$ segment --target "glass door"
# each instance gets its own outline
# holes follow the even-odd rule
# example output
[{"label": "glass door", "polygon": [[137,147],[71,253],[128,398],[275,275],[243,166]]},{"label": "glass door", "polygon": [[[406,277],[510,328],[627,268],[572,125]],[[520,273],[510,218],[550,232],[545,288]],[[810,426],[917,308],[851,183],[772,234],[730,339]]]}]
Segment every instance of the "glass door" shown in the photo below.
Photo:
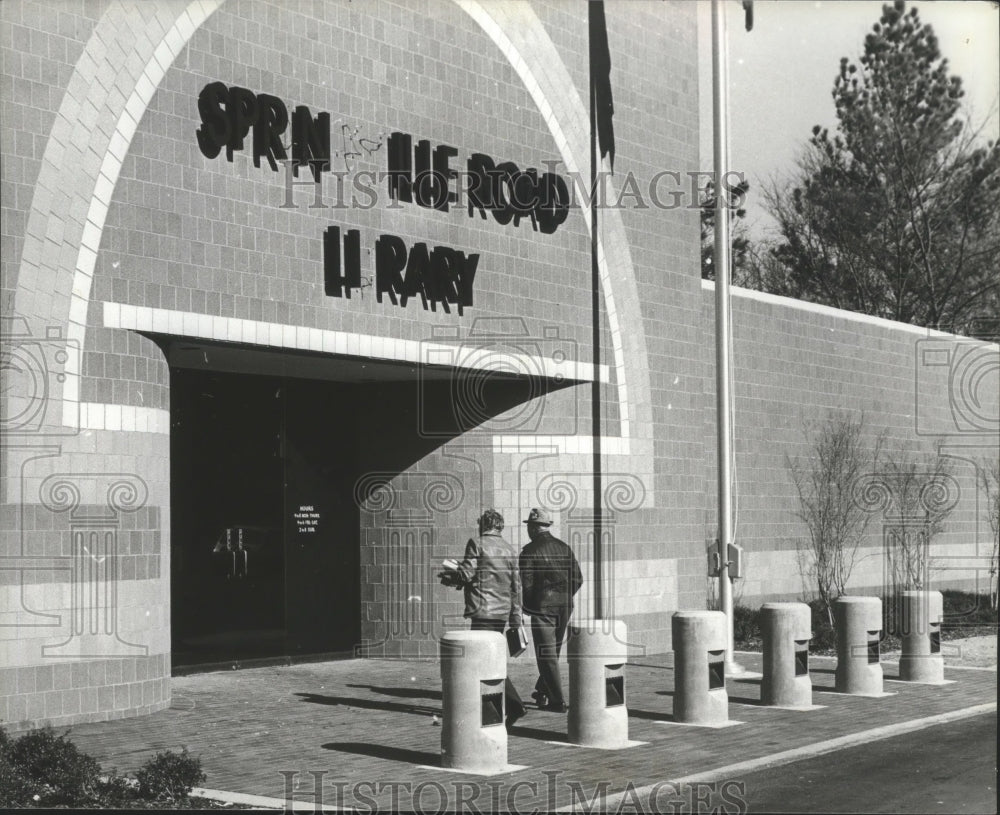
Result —
[{"label": "glass door", "polygon": [[282,516],[283,467],[282,428],[285,405],[281,379],[173,369],[171,387],[171,455],[172,647],[174,665],[219,663],[279,655],[284,652],[285,598]]}]

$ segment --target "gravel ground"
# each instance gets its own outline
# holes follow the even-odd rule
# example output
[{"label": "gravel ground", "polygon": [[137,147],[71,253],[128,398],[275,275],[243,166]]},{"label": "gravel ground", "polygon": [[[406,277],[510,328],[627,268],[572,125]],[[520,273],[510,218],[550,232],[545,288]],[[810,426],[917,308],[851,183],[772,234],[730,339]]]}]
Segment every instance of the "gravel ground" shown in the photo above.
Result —
[{"label": "gravel ground", "polygon": [[[997,668],[997,636],[993,634],[948,641],[941,646],[946,651],[946,664]],[[950,646],[958,648],[958,654],[950,655]]]},{"label": "gravel ground", "polygon": [[[949,639],[942,643],[942,652],[944,653],[946,665],[973,667],[997,667],[997,635],[983,635],[958,639]],[[889,661],[893,661],[899,658],[899,650],[883,652],[882,659]]]}]

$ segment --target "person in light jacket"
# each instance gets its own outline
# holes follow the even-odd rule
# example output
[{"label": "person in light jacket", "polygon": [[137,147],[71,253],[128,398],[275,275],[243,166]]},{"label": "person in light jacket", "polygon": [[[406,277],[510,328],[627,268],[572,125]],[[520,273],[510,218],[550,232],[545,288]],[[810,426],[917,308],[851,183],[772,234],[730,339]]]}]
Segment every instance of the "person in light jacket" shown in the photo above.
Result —
[{"label": "person in light jacket", "polygon": [[[469,540],[466,546],[465,555],[457,569],[461,576],[465,600],[465,617],[470,618],[472,630],[489,630],[503,634],[506,626],[518,629],[521,625],[521,586],[517,551],[503,536],[504,518],[496,509],[487,509],[478,520],[479,536]],[[527,713],[520,696],[508,676],[505,685],[507,715],[506,724],[508,730]]]}]

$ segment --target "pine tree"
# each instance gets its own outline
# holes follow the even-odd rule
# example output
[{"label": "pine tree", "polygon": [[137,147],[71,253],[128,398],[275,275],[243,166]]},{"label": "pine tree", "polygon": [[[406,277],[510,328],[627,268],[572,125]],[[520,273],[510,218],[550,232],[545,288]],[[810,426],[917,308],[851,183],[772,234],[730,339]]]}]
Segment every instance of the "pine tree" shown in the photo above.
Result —
[{"label": "pine tree", "polygon": [[968,332],[971,322],[1000,317],[1000,277],[995,268],[1000,252],[1000,147],[994,142],[982,145],[961,116],[962,85],[960,77],[950,75],[932,28],[921,21],[916,7],[907,11],[903,0],[883,7],[881,19],[867,36],[858,65],[842,58],[832,93],[838,122],[834,133],[816,126],[794,182],[786,188],[772,187],[766,195],[783,237],[771,251],[771,259],[782,268],[778,293],[913,324]]},{"label": "pine tree", "polygon": [[[749,182],[743,180],[727,194],[730,205],[732,276],[732,282],[736,285],[744,285],[749,253],[752,250],[745,223],[746,209],[737,203],[745,201],[749,188]],[[715,280],[714,257],[714,234],[717,202],[713,182],[709,181],[701,193],[700,211],[701,263],[702,279]]]}]

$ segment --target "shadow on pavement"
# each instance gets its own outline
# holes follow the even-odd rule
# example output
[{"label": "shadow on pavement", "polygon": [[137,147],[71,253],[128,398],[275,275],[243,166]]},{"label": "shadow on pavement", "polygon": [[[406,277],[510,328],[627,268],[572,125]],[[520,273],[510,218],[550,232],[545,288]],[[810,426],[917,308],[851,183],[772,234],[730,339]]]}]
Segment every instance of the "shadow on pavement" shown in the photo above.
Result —
[{"label": "shadow on pavement", "polygon": [[440,766],[440,755],[435,753],[381,745],[358,742],[330,742],[322,745],[323,749],[360,755],[417,765]]},{"label": "shadow on pavement", "polygon": [[340,697],[303,692],[299,692],[294,695],[301,697],[302,701],[318,704],[395,712],[423,715],[441,714],[441,708],[424,705],[415,705],[353,697]]},{"label": "shadow on pavement", "polygon": [[568,742],[567,733],[523,726],[521,725],[514,725],[509,731],[511,735],[519,736],[544,741]]},{"label": "shadow on pavement", "polygon": [[744,697],[738,697],[730,695],[728,697],[728,702],[744,705],[759,706],[767,706],[759,699],[755,699]]},{"label": "shadow on pavement", "polygon": [[347,684],[346,687],[350,688],[365,689],[377,694],[401,697],[402,698],[424,698],[438,700],[442,700],[442,692],[428,689],[400,687],[401,688],[394,688],[361,684]]},{"label": "shadow on pavement", "polygon": [[672,713],[660,712],[652,712],[628,708],[628,718],[634,718],[655,721],[674,721]]}]

